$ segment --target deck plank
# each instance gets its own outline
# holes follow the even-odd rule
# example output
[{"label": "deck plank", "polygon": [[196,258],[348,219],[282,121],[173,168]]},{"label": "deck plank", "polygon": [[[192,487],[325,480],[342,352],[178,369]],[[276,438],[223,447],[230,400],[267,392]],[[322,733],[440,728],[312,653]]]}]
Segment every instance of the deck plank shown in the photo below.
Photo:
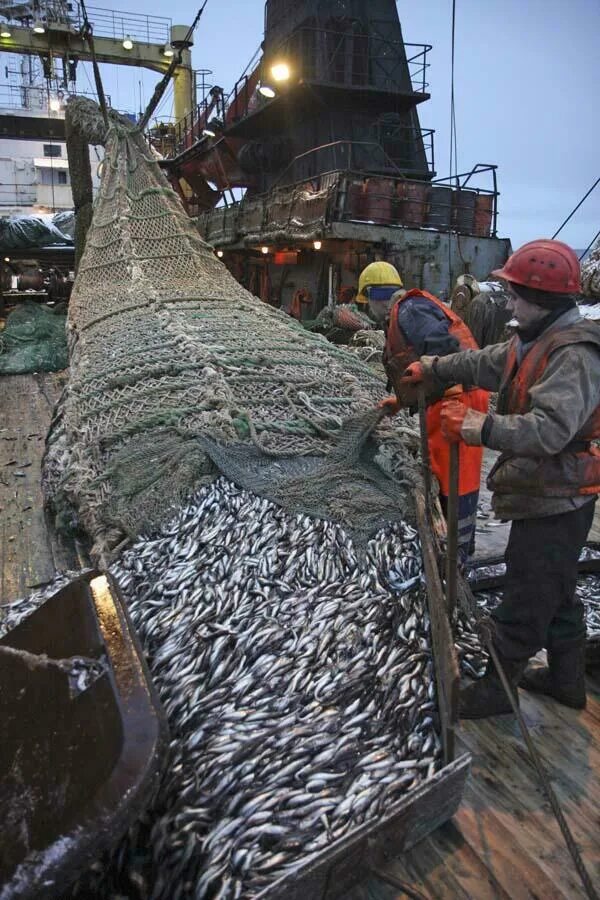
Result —
[{"label": "deck plank", "polygon": [[41,466],[45,438],[55,403],[65,382],[65,373],[12,376],[2,376],[2,388],[0,392],[0,558],[2,563],[1,590],[1,602],[9,602],[27,594],[37,585],[50,581],[58,570],[78,567],[78,560],[73,545],[56,538],[48,527],[44,514],[41,487]]}]

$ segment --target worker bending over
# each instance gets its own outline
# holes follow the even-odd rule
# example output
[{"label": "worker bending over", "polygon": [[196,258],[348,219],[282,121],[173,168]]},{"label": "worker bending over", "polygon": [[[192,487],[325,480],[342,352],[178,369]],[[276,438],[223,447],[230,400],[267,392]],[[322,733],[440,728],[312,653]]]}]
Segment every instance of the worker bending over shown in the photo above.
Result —
[{"label": "worker bending over", "polygon": [[[596,496],[600,491],[600,451],[590,443],[600,437],[600,327],[580,317],[574,296],[580,289],[580,265],[573,250],[558,240],[536,240],[518,249],[495,275],[509,281],[511,309],[519,327],[511,341],[440,358],[430,354],[410,366],[404,381],[411,385],[423,382],[444,387],[458,382],[498,392],[497,414],[488,415],[451,400],[443,405],[441,429],[450,441],[463,441],[470,446],[485,445],[501,453],[488,479],[496,518],[513,521],[506,551],[506,584],[502,603],[493,611],[494,643],[516,697],[516,685],[549,695],[567,706],[583,708],[586,702],[584,676],[586,631],[583,605],[576,595],[577,562],[592,523]],[[461,691],[461,716],[473,719],[511,711],[510,705],[491,660],[483,678]],[[527,668],[528,660],[544,646],[548,652],[548,668]]]},{"label": "worker bending over", "polygon": [[[359,293],[366,295],[372,315],[379,323],[388,320],[384,353],[384,364],[397,398],[390,398],[383,403],[392,415],[402,407],[415,407],[417,400],[415,386],[400,383],[409,364],[425,354],[441,357],[478,346],[468,328],[461,319],[433,295],[418,289],[404,291],[398,271],[387,262],[375,262],[366,267],[360,276]],[[488,392],[473,388],[465,390],[458,384],[446,390],[435,385],[427,393],[426,423],[431,468],[439,483],[442,508],[446,515],[449,487],[449,444],[441,432],[441,414],[443,399],[452,396],[467,408],[486,413],[488,409]],[[462,564],[473,553],[482,457],[482,447],[466,447],[460,456],[459,483],[459,559]]]}]

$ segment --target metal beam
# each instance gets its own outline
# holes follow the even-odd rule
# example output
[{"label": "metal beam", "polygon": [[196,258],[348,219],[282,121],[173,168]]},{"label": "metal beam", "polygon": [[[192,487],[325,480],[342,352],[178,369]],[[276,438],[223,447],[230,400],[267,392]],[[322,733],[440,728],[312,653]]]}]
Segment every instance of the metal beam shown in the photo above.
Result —
[{"label": "metal beam", "polygon": [[[66,25],[50,24],[44,34],[37,34],[28,28],[10,26],[11,38],[0,38],[0,51],[21,54],[41,56],[51,53],[70,56],[89,61],[92,59],[88,43],[79,32]],[[163,44],[134,43],[133,50],[125,50],[121,40],[106,37],[94,36],[94,43],[98,62],[102,63],[143,67],[164,74],[169,67],[171,61],[162,54]],[[182,64],[176,68],[174,76],[175,108],[176,119],[183,118],[192,108],[192,80],[191,53],[189,49],[184,49],[182,55]]]}]

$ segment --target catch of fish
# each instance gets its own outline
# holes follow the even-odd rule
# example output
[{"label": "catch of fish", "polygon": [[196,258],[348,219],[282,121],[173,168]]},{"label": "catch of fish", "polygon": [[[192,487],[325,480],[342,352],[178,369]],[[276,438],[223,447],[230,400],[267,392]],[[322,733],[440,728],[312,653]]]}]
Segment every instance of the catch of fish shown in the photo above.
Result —
[{"label": "catch of fish", "polygon": [[199,492],[159,534],[139,538],[111,569],[124,595],[169,722],[172,741],[166,775],[149,821],[137,824],[108,867],[97,865],[97,875],[80,886],[78,896],[126,896],[160,898],[247,898],[255,896],[361,824],[375,820],[413,788],[432,776],[442,765],[431,648],[419,542],[416,530],[402,521],[377,534],[369,544],[366,561],[359,561],[344,530],[331,522],[293,515],[221,478]]}]

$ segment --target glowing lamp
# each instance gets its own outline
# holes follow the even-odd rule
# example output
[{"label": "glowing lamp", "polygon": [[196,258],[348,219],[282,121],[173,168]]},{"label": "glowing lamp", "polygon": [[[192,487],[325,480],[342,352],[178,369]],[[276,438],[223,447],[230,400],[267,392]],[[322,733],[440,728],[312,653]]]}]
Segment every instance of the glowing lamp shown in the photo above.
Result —
[{"label": "glowing lamp", "polygon": [[274,81],[279,82],[283,82],[289,80],[290,76],[290,70],[289,66],[285,63],[281,62],[282,63],[277,63],[272,66],[270,71]]},{"label": "glowing lamp", "polygon": [[260,84],[258,88],[259,93],[264,97],[268,99],[272,99],[276,96],[276,92],[270,85],[266,84]]}]

